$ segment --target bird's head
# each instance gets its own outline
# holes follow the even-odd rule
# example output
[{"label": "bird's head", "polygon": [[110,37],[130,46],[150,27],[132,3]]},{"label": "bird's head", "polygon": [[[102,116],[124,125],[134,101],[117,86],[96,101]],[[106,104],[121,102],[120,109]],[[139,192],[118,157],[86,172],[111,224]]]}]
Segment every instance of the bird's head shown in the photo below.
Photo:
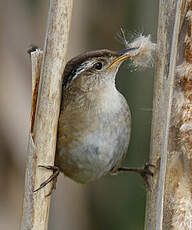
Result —
[{"label": "bird's head", "polygon": [[114,52],[109,50],[103,49],[105,50],[92,51],[84,53],[70,60],[66,65],[63,75],[63,88],[77,88],[83,91],[89,91],[101,88],[106,86],[110,84],[115,84],[115,80],[116,74],[121,64],[125,59],[126,61],[137,48],[131,48],[118,52]]}]

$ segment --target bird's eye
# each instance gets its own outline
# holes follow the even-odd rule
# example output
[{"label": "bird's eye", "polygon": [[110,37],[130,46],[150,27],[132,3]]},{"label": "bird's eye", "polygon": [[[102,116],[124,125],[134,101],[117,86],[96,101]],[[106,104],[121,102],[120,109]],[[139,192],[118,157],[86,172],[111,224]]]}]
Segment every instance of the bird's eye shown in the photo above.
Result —
[{"label": "bird's eye", "polygon": [[99,70],[103,69],[102,68],[102,63],[100,62],[98,62],[93,65],[94,69]]}]

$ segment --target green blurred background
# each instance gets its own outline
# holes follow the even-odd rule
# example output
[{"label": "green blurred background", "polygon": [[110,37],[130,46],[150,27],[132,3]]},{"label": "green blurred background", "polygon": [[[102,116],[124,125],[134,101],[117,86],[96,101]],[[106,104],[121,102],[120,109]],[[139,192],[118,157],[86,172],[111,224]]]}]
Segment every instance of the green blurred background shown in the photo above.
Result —
[{"label": "green blurred background", "polygon": [[[22,210],[22,200],[24,184],[24,175],[30,115],[31,91],[31,70],[30,61],[26,51],[31,43],[43,47],[48,7],[48,0],[8,0],[1,1],[0,12],[0,73],[0,108],[1,112],[0,123],[0,229],[18,229]],[[53,195],[52,199],[49,229],[60,230],[142,230],[144,226],[145,204],[146,193],[142,179],[137,175],[129,173],[112,176],[108,176],[88,185],[78,185],[62,175],[59,179],[56,191]],[[129,41],[141,33],[146,35],[151,34],[152,40],[156,41],[156,31],[158,12],[158,1],[150,0],[76,0],[74,4],[72,24],[68,53],[68,59],[86,50],[105,48],[117,51],[125,48],[118,37],[121,26],[126,32]],[[150,138],[152,103],[153,77],[153,69],[140,70],[136,72],[125,63],[119,71],[117,79],[117,86],[127,99],[129,103],[132,115],[132,135],[127,157],[123,165],[134,167],[143,166],[148,160]]]}]

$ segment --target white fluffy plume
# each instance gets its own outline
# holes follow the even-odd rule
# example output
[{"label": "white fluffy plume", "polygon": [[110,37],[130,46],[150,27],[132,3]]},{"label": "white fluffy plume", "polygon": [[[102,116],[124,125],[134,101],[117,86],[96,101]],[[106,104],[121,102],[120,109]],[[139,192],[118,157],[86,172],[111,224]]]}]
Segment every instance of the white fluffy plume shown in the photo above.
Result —
[{"label": "white fluffy plume", "polygon": [[146,67],[151,66],[153,65],[155,50],[156,52],[156,44],[151,41],[151,35],[145,36],[141,34],[137,37],[131,42],[129,42],[126,38],[125,34],[122,28],[121,29],[121,38],[127,49],[132,48],[136,48],[134,52],[131,52],[131,57],[130,57],[135,67]]},{"label": "white fluffy plume", "polygon": [[143,67],[152,66],[154,57],[154,55],[156,48],[156,44],[151,42],[151,37],[150,35],[146,36],[140,35],[140,36],[136,38],[133,42],[129,43],[127,43],[128,48],[138,48],[136,53],[134,57],[133,55],[132,58],[133,63],[136,67],[139,66]]}]

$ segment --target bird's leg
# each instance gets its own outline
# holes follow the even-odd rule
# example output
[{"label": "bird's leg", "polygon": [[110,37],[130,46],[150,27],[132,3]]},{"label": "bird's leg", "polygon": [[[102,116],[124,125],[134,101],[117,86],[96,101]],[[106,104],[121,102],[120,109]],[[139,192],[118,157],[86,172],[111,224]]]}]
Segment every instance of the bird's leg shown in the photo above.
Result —
[{"label": "bird's leg", "polygon": [[146,163],[144,167],[145,168],[135,168],[121,167],[116,170],[119,171],[124,171],[135,172],[139,173],[142,178],[143,178],[146,188],[150,190],[150,184],[149,186],[148,176],[153,176],[153,172],[150,169],[150,167],[154,167],[152,168],[156,167],[152,164],[148,163]]},{"label": "bird's leg", "polygon": [[41,183],[40,187],[33,191],[34,192],[36,192],[44,187],[49,183],[52,181],[53,183],[51,187],[50,191],[46,196],[46,197],[50,195],[51,195],[51,194],[56,187],[57,178],[60,172],[59,168],[56,166],[48,166],[40,165],[37,167],[47,168],[45,169],[52,170],[53,172],[53,174],[46,180],[42,183]]}]

